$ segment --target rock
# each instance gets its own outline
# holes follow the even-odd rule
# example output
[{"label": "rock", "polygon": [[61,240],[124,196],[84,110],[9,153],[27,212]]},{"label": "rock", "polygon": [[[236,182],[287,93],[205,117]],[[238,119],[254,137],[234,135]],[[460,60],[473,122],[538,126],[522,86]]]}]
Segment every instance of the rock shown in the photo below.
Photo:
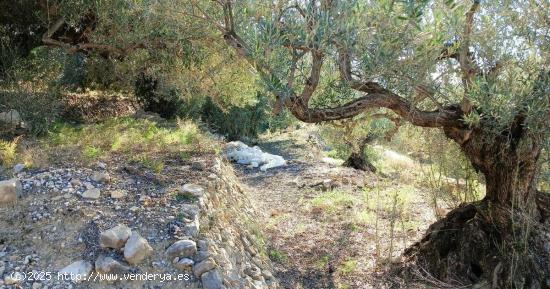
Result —
[{"label": "rock", "polygon": [[198,251],[194,259],[197,262],[203,261],[211,256],[210,252],[206,251]]},{"label": "rock", "polygon": [[183,204],[182,206],[181,204],[182,214],[187,218],[193,220],[197,216],[200,211],[200,209],[197,205],[191,204]]},{"label": "rock", "polygon": [[194,161],[193,163],[192,161],[191,168],[194,170],[202,171],[206,170],[206,165],[201,161]]},{"label": "rock", "polygon": [[21,182],[17,179],[10,179],[12,180],[0,181],[0,204],[11,203],[16,201],[18,197],[21,197],[22,193],[22,187]]},{"label": "rock", "polygon": [[130,270],[130,268],[122,264],[116,260],[110,257],[103,256],[99,256],[95,263],[95,269],[98,273],[102,274],[111,273],[117,274],[121,274]]},{"label": "rock", "polygon": [[85,191],[82,195],[83,198],[92,199],[97,199],[99,198],[101,194],[100,190],[96,188],[92,188]]},{"label": "rock", "polygon": [[206,251],[209,249],[210,244],[208,240],[200,240],[197,242],[197,246],[199,250]]},{"label": "rock", "polygon": [[194,261],[188,258],[182,258],[178,260],[178,261],[174,263],[174,268],[175,266],[178,270],[182,270],[182,271],[190,268],[194,265]]},{"label": "rock", "polygon": [[120,224],[112,228],[101,233],[99,241],[101,248],[110,248],[119,249],[123,247],[132,234],[131,229],[124,224]]},{"label": "rock", "polygon": [[110,176],[108,173],[104,172],[95,172],[91,177],[92,180],[96,182],[103,183],[109,182],[110,180]]},{"label": "rock", "polygon": [[75,186],[80,186],[82,184],[80,180],[78,179],[71,179],[70,183],[71,185],[77,187]]},{"label": "rock", "polygon": [[128,263],[133,265],[137,264],[141,262],[151,254],[153,250],[146,239],[142,237],[136,232],[132,232],[132,234],[126,243],[124,249],[124,257]]},{"label": "rock", "polygon": [[85,185],[86,189],[91,190],[89,189],[93,189],[96,187],[89,182],[84,182],[84,187]]},{"label": "rock", "polygon": [[166,251],[166,253],[170,259],[172,259],[176,257],[192,257],[197,251],[196,243],[194,241],[190,240],[180,240],[171,245]]},{"label": "rock", "polygon": [[25,165],[21,163],[19,163],[15,165],[12,170],[14,174],[17,174],[21,172],[25,169]]},{"label": "rock", "polygon": [[185,234],[193,237],[197,237],[199,234],[199,228],[200,226],[199,221],[200,220],[196,219],[194,221],[184,226],[183,230]]},{"label": "rock", "polygon": [[258,268],[254,266],[253,266],[246,268],[244,271],[244,273],[251,277],[255,280],[260,280],[261,276],[262,278],[261,270]]},{"label": "rock", "polygon": [[215,268],[216,268],[216,264],[214,260],[212,258],[208,258],[194,265],[193,270],[196,277],[201,277],[201,275],[205,272],[209,271]]},{"label": "rock", "polygon": [[13,109],[8,111],[0,113],[0,122],[2,122],[13,125],[18,125],[22,123],[23,122],[21,116],[17,110],[16,110]]},{"label": "rock", "polygon": [[32,256],[30,255],[26,255],[28,256],[25,256],[23,263],[24,264],[26,265],[32,262],[33,260]]},{"label": "rock", "polygon": [[38,289],[42,288],[42,284],[37,282],[34,282],[31,287],[33,289]]},{"label": "rock", "polygon": [[223,287],[223,279],[221,275],[218,270],[210,270],[201,275],[201,279],[202,285],[204,289],[222,289]]},{"label": "rock", "polygon": [[262,272],[262,276],[267,280],[272,280],[274,278],[271,272],[266,270],[263,270]]},{"label": "rock", "polygon": [[118,199],[122,198],[126,196],[126,193],[124,191],[120,190],[115,190],[111,191],[111,198],[116,199]]},{"label": "rock", "polygon": [[7,285],[14,285],[19,283],[24,280],[25,277],[20,273],[18,272],[16,272],[5,276],[4,279],[4,283]]},{"label": "rock", "polygon": [[261,275],[261,270],[258,268],[254,266],[250,266],[250,265],[244,269],[244,273],[249,276],[254,278]]},{"label": "rock", "polygon": [[196,196],[199,197],[200,197],[203,195],[204,191],[203,187],[200,186],[195,184],[185,184],[182,188],[183,193],[187,192],[191,193]]},{"label": "rock", "polygon": [[252,283],[252,288],[257,289],[267,289],[269,288],[267,284],[266,285],[265,281],[254,280]]},{"label": "rock", "polygon": [[78,283],[86,279],[89,274],[91,273],[92,269],[92,264],[83,260],[72,263],[58,272],[66,277],[63,278],[71,280],[76,283]]},{"label": "rock", "polygon": [[333,181],[332,179],[324,179],[322,182],[322,191],[329,191],[335,188],[336,186]]}]

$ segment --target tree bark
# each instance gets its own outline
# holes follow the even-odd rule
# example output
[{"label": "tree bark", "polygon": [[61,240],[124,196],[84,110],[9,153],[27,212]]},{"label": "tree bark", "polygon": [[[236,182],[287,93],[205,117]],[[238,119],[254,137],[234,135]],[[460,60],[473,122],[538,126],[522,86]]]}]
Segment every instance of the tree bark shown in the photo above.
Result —
[{"label": "tree bark", "polygon": [[519,114],[509,129],[496,136],[482,129],[485,125],[481,124],[477,129],[468,131],[444,128],[446,135],[460,145],[462,151],[469,159],[475,169],[484,175],[486,186],[486,200],[493,203],[502,205],[523,204],[534,199],[536,192],[536,178],[539,170],[538,161],[542,148],[541,141],[527,132],[523,126],[523,117]]}]

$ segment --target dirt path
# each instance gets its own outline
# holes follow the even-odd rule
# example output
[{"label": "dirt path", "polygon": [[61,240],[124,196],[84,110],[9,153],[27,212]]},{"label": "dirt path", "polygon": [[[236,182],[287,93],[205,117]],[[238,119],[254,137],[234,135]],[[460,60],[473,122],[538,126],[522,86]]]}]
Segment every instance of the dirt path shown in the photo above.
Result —
[{"label": "dirt path", "polygon": [[403,186],[400,174],[391,178],[381,178],[376,175],[342,167],[323,162],[319,150],[314,148],[301,133],[295,132],[260,142],[259,146],[265,151],[283,156],[288,162],[287,166],[271,169],[266,172],[236,165],[240,178],[249,188],[251,197],[263,219],[259,224],[265,224],[263,229],[268,254],[276,266],[276,275],[284,288],[383,288],[396,285],[399,281],[389,275],[392,262],[397,262],[403,249],[419,238],[434,218],[424,198],[411,197],[420,193],[412,186]]}]

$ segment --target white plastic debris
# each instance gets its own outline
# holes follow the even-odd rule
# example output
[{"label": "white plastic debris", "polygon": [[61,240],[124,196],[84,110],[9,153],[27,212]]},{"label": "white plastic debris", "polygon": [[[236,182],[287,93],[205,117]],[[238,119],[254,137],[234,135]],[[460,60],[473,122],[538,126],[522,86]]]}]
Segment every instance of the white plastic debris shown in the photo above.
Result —
[{"label": "white plastic debris", "polygon": [[266,171],[267,169],[281,166],[286,165],[286,162],[282,156],[270,154],[263,152],[258,146],[251,147],[239,141],[235,141],[227,143],[225,154],[229,160],[237,162],[238,164],[242,164],[249,165],[254,168],[259,166],[261,171]]}]

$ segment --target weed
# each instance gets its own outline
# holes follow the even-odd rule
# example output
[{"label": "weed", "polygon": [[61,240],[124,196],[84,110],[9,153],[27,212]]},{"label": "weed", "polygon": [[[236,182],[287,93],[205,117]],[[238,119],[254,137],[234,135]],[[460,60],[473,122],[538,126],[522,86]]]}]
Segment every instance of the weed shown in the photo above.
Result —
[{"label": "weed", "polygon": [[217,213],[213,213],[208,216],[208,228],[213,228],[218,222],[219,224],[219,217]]},{"label": "weed", "polygon": [[349,259],[345,261],[338,267],[340,273],[344,275],[348,275],[354,272],[357,268],[357,261],[352,259]]},{"label": "weed", "polygon": [[276,215],[271,217],[266,225],[267,228],[273,228],[277,226],[279,224],[284,221],[288,218],[288,215],[280,214],[282,215]]},{"label": "weed", "polygon": [[330,255],[324,255],[316,262],[315,267],[320,270],[321,270],[327,267],[331,257]]},{"label": "weed", "polygon": [[198,200],[198,199],[196,196],[189,192],[176,192],[178,191],[174,192],[173,191],[172,195],[177,202],[194,202]]},{"label": "weed", "polygon": [[163,160],[159,159],[154,159],[144,155],[142,155],[133,160],[148,169],[149,169],[158,174],[161,173],[164,168],[165,164]]},{"label": "weed", "polygon": [[375,218],[375,217],[371,211],[367,209],[368,210],[363,210],[359,212],[355,215],[355,222],[358,224],[368,224],[372,223]]},{"label": "weed", "polygon": [[284,263],[287,261],[288,257],[287,255],[282,252],[276,249],[270,249],[268,252],[268,256],[270,259],[271,260],[278,263]]},{"label": "weed", "polygon": [[345,192],[335,191],[330,191],[314,198],[311,202],[313,208],[319,209],[329,214],[333,214],[343,210],[352,208],[358,201],[356,197],[350,194]]},{"label": "weed", "polygon": [[182,161],[184,161],[190,159],[191,155],[190,153],[186,151],[182,151],[181,153],[180,151],[178,155]]},{"label": "weed", "polygon": [[89,160],[94,160],[102,156],[103,154],[103,152],[101,148],[93,146],[86,146],[83,150],[82,152],[84,157]]},{"label": "weed", "polygon": [[130,160],[136,160],[157,173],[162,171],[164,164],[155,157],[144,157],[140,160],[136,155],[140,156],[143,151],[153,155],[160,153],[178,154],[183,159],[188,159],[192,155],[188,152],[202,151],[202,147],[212,151],[216,146],[213,142],[202,136],[197,125],[188,120],[179,120],[175,122],[164,121],[159,123],[144,119],[122,118],[113,118],[94,124],[77,126],[66,123],[56,123],[52,128],[47,137],[41,140],[42,144],[40,147],[50,148],[46,153],[58,155],[63,153],[77,159],[81,157],[85,161],[95,160],[115,153]]},{"label": "weed", "polygon": [[0,162],[3,166],[8,167],[12,166],[16,163],[15,162],[17,155],[17,143],[19,139],[19,137],[18,137],[11,141],[8,141],[0,140]]},{"label": "weed", "polygon": [[121,137],[117,135],[115,136],[113,136],[113,140],[111,144],[110,150],[113,151],[117,151],[121,149],[122,145],[123,142]]}]

